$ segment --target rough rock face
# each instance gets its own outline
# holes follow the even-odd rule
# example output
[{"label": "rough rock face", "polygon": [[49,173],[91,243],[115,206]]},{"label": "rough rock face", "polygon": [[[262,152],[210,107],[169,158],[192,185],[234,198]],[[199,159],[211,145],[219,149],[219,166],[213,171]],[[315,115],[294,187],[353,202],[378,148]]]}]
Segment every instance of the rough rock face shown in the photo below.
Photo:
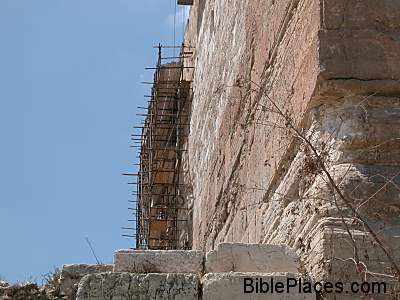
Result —
[{"label": "rough rock face", "polygon": [[98,274],[88,275],[83,278],[79,285],[77,300],[93,300],[116,299],[122,300],[125,299],[145,300],[154,299],[185,300],[198,299],[199,287],[199,279],[197,275],[191,274],[144,274],[122,273],[102,273]]},{"label": "rough rock face", "polygon": [[[354,240],[364,273],[370,279],[368,272],[393,274],[393,267],[377,242],[337,196],[316,164],[311,158],[310,150],[292,129],[289,123],[307,138],[323,157],[327,170],[350,204],[371,227],[399,265],[400,261],[399,218],[400,152],[400,2],[395,0],[282,0],[208,0],[196,1],[191,12],[185,43],[195,47],[194,72],[185,75],[193,78],[193,97],[191,127],[188,147],[189,175],[186,179],[193,186],[193,245],[195,249],[212,250],[221,242],[235,242],[285,244],[295,248],[300,255],[308,272],[320,279],[330,278],[347,280],[359,277],[359,269],[350,258],[354,258]],[[348,234],[349,229],[353,234],[352,239]]]},{"label": "rough rock face", "polygon": [[111,272],[113,269],[113,265],[98,265],[76,264],[69,265],[63,265],[61,270],[60,283],[60,292],[66,296],[68,300],[73,300],[76,298],[76,294],[80,280],[86,275],[90,274],[94,274],[104,272]]}]

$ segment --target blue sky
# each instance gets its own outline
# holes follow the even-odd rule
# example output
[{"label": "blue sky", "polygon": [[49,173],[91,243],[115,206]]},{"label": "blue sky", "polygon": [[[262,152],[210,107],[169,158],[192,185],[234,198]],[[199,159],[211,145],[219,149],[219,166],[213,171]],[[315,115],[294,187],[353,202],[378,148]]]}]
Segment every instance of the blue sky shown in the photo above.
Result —
[{"label": "blue sky", "polygon": [[[144,106],[148,87],[140,85],[140,81],[152,79],[152,74],[145,67],[154,65],[157,52],[151,47],[159,42],[173,44],[174,0],[0,0],[0,264],[0,275],[10,281],[41,280],[43,274],[65,263],[96,263],[84,238],[88,236],[100,261],[111,263],[114,249],[132,247],[134,241],[121,237],[122,227],[127,225],[130,189],[121,173],[134,170],[135,150],[129,149],[132,126],[139,123],[136,106]],[[177,21],[177,37],[182,36],[184,14],[178,6]]]}]

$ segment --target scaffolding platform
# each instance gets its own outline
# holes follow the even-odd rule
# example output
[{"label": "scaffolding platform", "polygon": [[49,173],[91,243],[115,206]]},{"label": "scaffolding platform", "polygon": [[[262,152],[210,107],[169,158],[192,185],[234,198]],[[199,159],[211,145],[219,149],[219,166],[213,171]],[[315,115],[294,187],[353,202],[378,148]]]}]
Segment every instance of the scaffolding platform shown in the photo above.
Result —
[{"label": "scaffolding platform", "polygon": [[188,54],[186,46],[182,45],[178,61],[175,56],[170,58],[162,56],[163,47],[158,45],[158,60],[155,68],[147,68],[156,70],[152,84],[151,94],[146,113],[140,113],[144,118],[139,135],[135,135],[135,140],[139,148],[139,170],[137,174],[124,174],[137,177],[136,201],[132,201],[136,206],[134,210],[135,218],[134,235],[128,235],[136,238],[136,249],[154,249],[176,250],[189,248],[188,224],[188,207],[185,192],[186,188],[182,176],[182,156],[185,151],[186,143],[189,130],[191,94],[191,82],[183,80],[183,74],[185,67],[184,61]]}]

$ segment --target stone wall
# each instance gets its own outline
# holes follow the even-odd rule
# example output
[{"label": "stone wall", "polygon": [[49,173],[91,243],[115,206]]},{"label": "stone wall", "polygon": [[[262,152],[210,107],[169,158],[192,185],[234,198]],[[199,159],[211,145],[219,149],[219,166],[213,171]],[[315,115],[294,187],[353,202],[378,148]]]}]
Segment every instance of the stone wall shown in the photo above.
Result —
[{"label": "stone wall", "polygon": [[[274,283],[279,282],[285,285],[288,279],[293,280],[301,278],[311,284],[311,278],[299,274],[300,265],[298,257],[289,247],[281,245],[239,244],[235,243],[220,243],[216,249],[206,254],[202,251],[184,250],[119,250],[114,253],[114,271],[87,275],[80,280],[76,300],[131,299],[144,299],[221,300],[267,299],[308,300],[316,300],[316,293],[312,291],[306,293],[299,291],[298,287],[292,287],[289,293],[277,293],[272,291]],[[244,292],[245,288],[245,280],[253,280],[253,291]],[[261,292],[254,282],[264,282]]]},{"label": "stone wall", "polygon": [[379,245],[353,217],[340,199],[336,203],[325,177],[317,170],[304,141],[296,137],[288,124],[288,120],[322,153],[328,170],[345,196],[377,233],[395,259],[400,262],[399,210],[400,158],[400,2],[395,0],[216,0],[196,1],[192,7],[184,44],[196,47],[193,60],[187,63],[195,66],[195,72],[187,72],[186,76],[193,79],[193,98],[191,124],[188,148],[189,181],[193,188],[193,249],[212,250],[221,242],[283,243],[295,248],[300,255],[307,271],[318,278],[357,278],[356,267],[352,261],[342,261],[353,257],[354,248],[344,225],[348,224],[357,244],[362,262],[372,272],[392,274],[393,270]]}]

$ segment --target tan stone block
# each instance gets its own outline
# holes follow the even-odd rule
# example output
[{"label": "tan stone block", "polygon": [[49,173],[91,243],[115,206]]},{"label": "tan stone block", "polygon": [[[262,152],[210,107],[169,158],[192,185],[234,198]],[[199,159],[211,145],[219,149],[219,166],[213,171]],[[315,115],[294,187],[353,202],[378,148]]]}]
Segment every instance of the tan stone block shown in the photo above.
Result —
[{"label": "tan stone block", "polygon": [[199,251],[185,250],[119,250],[114,253],[114,258],[115,266],[114,271],[117,272],[146,273],[193,273],[197,274],[202,272],[203,268],[203,252]]},{"label": "tan stone block", "polygon": [[108,299],[121,300],[129,299],[142,300],[154,299],[160,300],[164,299],[173,300],[197,300],[199,293],[199,279],[197,275],[191,274],[141,274],[119,273],[102,273],[98,274],[85,276],[80,282],[77,296],[77,300],[104,300]]},{"label": "tan stone block", "polygon": [[347,79],[370,80],[387,80],[400,78],[400,41],[398,38],[400,32],[386,33],[368,30],[326,30],[320,32],[320,60],[323,78],[328,79]]},{"label": "tan stone block", "polygon": [[[277,281],[286,284],[288,278],[298,278],[299,274],[287,273],[240,273],[232,272],[230,273],[210,273],[205,275],[202,280],[203,286],[203,300],[243,300],[247,299],[256,300],[266,299],[273,300],[315,300],[316,295],[313,293],[307,294],[303,293],[299,293],[297,288],[290,289],[288,294],[286,291],[286,287],[283,293],[276,293],[276,290],[271,294],[271,286],[276,286]],[[260,283],[261,281],[268,284],[268,292],[262,293],[256,293],[256,282]],[[245,289],[245,278],[253,280],[254,293],[244,293]],[[266,284],[263,285],[263,290],[266,291]],[[251,292],[251,288],[247,287],[246,290]]]},{"label": "tan stone block", "polygon": [[113,269],[113,265],[98,265],[76,264],[71,264],[67,265],[63,265],[61,269],[60,281],[60,292],[65,295],[66,295],[68,299],[75,299],[77,290],[78,289],[78,285],[81,279],[85,276],[89,274],[93,274],[105,272],[111,272]]},{"label": "tan stone block", "polygon": [[299,260],[297,255],[291,249],[284,245],[252,244],[230,243],[220,243],[216,250],[211,251],[206,254],[206,260],[205,267],[206,273],[239,272],[261,272],[265,273],[280,272],[290,272],[297,273],[299,268]]}]

